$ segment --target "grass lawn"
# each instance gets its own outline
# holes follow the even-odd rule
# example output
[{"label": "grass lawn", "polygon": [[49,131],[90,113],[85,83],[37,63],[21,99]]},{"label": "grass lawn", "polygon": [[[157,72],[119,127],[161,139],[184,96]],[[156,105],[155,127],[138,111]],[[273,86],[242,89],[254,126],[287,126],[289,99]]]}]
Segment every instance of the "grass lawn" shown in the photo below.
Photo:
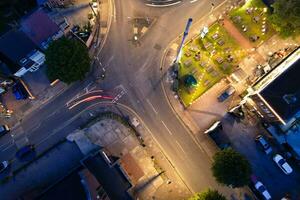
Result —
[{"label": "grass lawn", "polygon": [[[273,29],[271,24],[268,21],[268,17],[270,16],[270,12],[267,7],[262,1],[263,0],[250,0],[243,5],[243,6],[232,10],[229,14],[230,18],[236,26],[245,36],[247,38],[251,41],[251,37],[256,36],[260,37],[255,41],[251,42],[256,46],[258,46],[275,34],[275,30]],[[262,32],[263,26],[265,26],[266,32],[264,33]]]},{"label": "grass lawn", "polygon": [[[184,47],[182,51],[182,56],[180,61],[179,74],[179,88],[178,93],[184,105],[188,106],[211,87],[225,76],[231,73],[235,69],[242,58],[246,55],[246,51],[241,49],[237,43],[227,32],[222,26],[216,23],[209,27],[209,32],[204,39],[198,37],[188,42]],[[197,81],[197,85],[193,87],[186,87],[184,81],[187,75],[193,75]]]}]

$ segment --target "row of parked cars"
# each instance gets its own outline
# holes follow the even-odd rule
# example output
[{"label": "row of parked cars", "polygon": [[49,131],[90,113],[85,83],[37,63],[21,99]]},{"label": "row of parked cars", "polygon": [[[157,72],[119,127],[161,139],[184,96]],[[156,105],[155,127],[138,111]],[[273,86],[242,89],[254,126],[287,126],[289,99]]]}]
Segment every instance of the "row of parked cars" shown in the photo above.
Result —
[{"label": "row of parked cars", "polygon": [[[281,169],[284,174],[289,175],[293,172],[292,168],[284,158],[284,157],[279,154],[274,154],[273,150],[271,146],[267,140],[263,135],[260,134],[255,137],[255,140],[257,144],[263,152],[267,155],[272,155],[273,153],[273,160],[277,166]],[[231,145],[230,141],[226,134],[224,134],[223,129],[222,122],[220,121],[216,121],[206,130],[203,132],[208,135],[220,149],[224,149],[230,147]],[[251,178],[252,185],[251,183],[250,188],[254,189],[256,194],[257,193],[263,199],[268,200],[272,199],[270,194],[267,189],[263,184],[262,182],[258,180],[258,178],[253,175]],[[239,107],[235,107],[234,110],[235,114],[239,117],[243,116],[245,115],[241,113],[242,111],[243,110]],[[231,111],[228,112],[232,112],[232,109]]]}]

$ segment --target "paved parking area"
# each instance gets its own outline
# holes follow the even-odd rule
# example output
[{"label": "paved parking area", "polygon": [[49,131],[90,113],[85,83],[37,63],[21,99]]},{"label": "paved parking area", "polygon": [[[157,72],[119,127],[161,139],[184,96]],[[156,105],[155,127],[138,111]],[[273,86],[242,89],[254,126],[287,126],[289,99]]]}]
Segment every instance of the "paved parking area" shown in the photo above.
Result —
[{"label": "paved parking area", "polygon": [[[253,174],[264,184],[270,193],[273,199],[279,199],[283,197],[286,193],[290,193],[294,199],[300,199],[300,178],[299,167],[292,163],[293,162],[288,161],[292,167],[294,171],[291,175],[285,175],[275,163],[272,159],[272,154],[267,155],[260,149],[258,145],[255,141],[255,137],[259,134],[263,134],[267,139],[272,146],[273,150],[273,153],[281,153],[279,149],[277,149],[275,144],[273,140],[260,125],[260,122],[255,123],[255,120],[247,120],[247,124],[246,122],[237,123],[233,118],[227,116],[222,119],[224,133],[228,136],[231,142],[234,149],[245,155],[252,165],[253,170]],[[254,123],[248,123],[248,121],[252,122]]]}]

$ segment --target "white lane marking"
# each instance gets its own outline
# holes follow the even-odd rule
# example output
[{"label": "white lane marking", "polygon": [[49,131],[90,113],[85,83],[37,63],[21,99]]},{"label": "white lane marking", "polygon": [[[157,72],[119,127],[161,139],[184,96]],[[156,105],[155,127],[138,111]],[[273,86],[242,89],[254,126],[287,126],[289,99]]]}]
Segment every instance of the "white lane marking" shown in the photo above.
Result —
[{"label": "white lane marking", "polygon": [[0,146],[1,149],[3,147],[10,144],[12,142],[10,141],[8,142],[1,145]]},{"label": "white lane marking", "polygon": [[172,133],[163,121],[161,121],[165,128],[166,128],[170,135],[174,135]]},{"label": "white lane marking", "polygon": [[175,141],[176,143],[184,154],[186,154],[183,148],[178,141]]},{"label": "white lane marking", "polygon": [[157,110],[155,109],[153,105],[149,100],[149,99],[146,100],[147,102],[155,113],[156,114],[158,114]]},{"label": "white lane marking", "polygon": [[117,21],[116,16],[116,7],[114,2],[113,5],[113,14],[112,15],[115,23]]},{"label": "white lane marking", "polygon": [[190,3],[194,3],[198,1],[199,0],[190,0]]},{"label": "white lane marking", "polygon": [[1,150],[3,152],[7,150],[13,146],[14,144],[13,143],[9,145],[5,148]]},{"label": "white lane marking", "polygon": [[146,6],[155,7],[167,7],[171,6],[176,5],[182,2],[183,1],[179,1],[174,3],[164,5],[160,5],[152,4],[146,4]]}]

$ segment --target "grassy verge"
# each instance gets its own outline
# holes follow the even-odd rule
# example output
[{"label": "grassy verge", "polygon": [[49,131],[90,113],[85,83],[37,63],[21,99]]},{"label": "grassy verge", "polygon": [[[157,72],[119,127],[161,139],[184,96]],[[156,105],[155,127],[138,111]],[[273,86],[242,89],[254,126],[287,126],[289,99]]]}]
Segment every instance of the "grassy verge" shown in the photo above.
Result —
[{"label": "grassy verge", "polygon": [[[230,18],[235,25],[241,32],[247,38],[255,45],[253,46],[258,46],[262,44],[263,42],[267,40],[276,33],[274,29],[272,27],[271,23],[268,22],[268,18],[271,14],[266,5],[260,0],[250,0],[247,2],[241,7],[236,8],[232,10],[229,14]],[[251,40],[256,36],[259,38],[255,41]],[[265,33],[263,33],[263,30],[265,26]]]},{"label": "grassy verge", "polygon": [[[246,55],[246,51],[242,50],[238,44],[220,24],[216,23],[209,27],[209,33],[202,39],[198,37],[190,41],[184,46],[180,62],[179,73],[179,78],[180,80],[178,93],[184,105],[188,106],[216,83],[220,81],[224,76],[231,74],[233,70],[237,67],[241,59]],[[192,88],[187,87],[184,82],[184,80],[187,75],[193,75],[197,81],[197,85]]]}]

